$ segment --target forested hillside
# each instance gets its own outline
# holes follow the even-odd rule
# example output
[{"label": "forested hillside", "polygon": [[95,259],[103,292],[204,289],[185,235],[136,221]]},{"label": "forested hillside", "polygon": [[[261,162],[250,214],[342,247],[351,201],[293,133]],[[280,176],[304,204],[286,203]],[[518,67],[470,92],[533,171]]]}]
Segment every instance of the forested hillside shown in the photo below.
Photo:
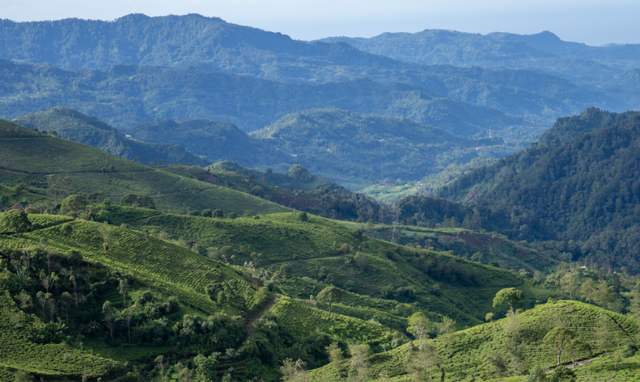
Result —
[{"label": "forested hillside", "polygon": [[637,154],[640,147],[640,114],[636,112],[617,114],[589,108],[579,116],[559,119],[554,127],[529,149],[500,161],[491,166],[478,169],[463,177],[438,192],[442,196],[459,200],[472,199],[472,204],[501,206],[505,208],[519,207],[531,212],[562,239],[580,241],[584,243],[583,251],[589,252],[588,261],[601,266],[607,264],[636,271],[640,269],[637,245],[640,185],[638,179],[640,169]]},{"label": "forested hillside", "polygon": [[271,167],[276,168],[284,166],[291,162],[291,158],[284,153],[279,152],[267,142],[262,142],[248,135],[232,123],[207,120],[196,120],[188,119],[183,121],[165,120],[159,120],[121,129],[122,132],[142,141],[159,143],[168,142],[179,144],[187,148],[196,154],[204,156],[213,161],[223,161],[227,159],[239,162],[246,166],[253,167]]},{"label": "forested hillside", "polygon": [[[488,156],[503,156],[517,147],[505,145],[501,138],[472,140],[454,136],[440,129],[417,124],[406,119],[353,114],[345,110],[315,110],[292,114],[281,119],[272,125],[252,133],[254,137],[269,141],[280,151],[293,157],[312,172],[335,180],[341,184],[357,188],[362,184],[378,182],[389,178],[393,179],[414,180],[438,171],[439,167],[454,163],[464,163],[481,154]],[[487,150],[482,151],[476,150],[480,146],[488,146]]]},{"label": "forested hillside", "polygon": [[93,70],[64,71],[47,64],[39,65],[21,64],[0,59],[0,76],[4,96],[0,100],[0,116],[11,118],[49,108],[52,104],[71,107],[89,115],[94,115],[115,127],[127,127],[159,118],[180,120],[198,118],[232,122],[245,131],[257,130],[290,113],[315,108],[333,107],[369,114],[406,116],[417,122],[449,129],[464,128],[467,135],[487,135],[488,129],[513,131],[515,137],[526,138],[532,133],[531,129],[522,130],[522,126],[532,126],[521,118],[512,117],[489,107],[477,106],[444,97],[422,87],[397,83],[384,84],[367,79],[362,79],[318,85],[274,82],[245,76],[200,70],[183,70],[167,68],[126,65],[115,65],[103,71]]},{"label": "forested hillside", "polygon": [[193,154],[181,146],[167,142],[176,143],[176,140],[162,140],[157,144],[142,142],[130,139],[121,132],[94,117],[87,116],[72,109],[61,107],[54,107],[48,110],[15,118],[13,122],[21,126],[41,131],[49,132],[59,137],[92,146],[129,160],[133,160],[145,164],[154,165],[183,164],[205,166],[211,163],[211,161]]}]

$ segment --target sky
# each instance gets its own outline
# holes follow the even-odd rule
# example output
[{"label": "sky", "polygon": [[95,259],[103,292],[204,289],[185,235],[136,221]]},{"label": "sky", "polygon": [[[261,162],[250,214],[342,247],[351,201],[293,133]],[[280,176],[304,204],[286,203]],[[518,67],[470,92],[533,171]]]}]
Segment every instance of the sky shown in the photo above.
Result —
[{"label": "sky", "polygon": [[494,31],[527,34],[537,33],[546,30],[553,32],[566,41],[584,42],[590,45],[601,45],[609,43],[640,43],[640,23],[636,22],[640,11],[640,0],[394,0],[108,0],[0,0],[0,18],[24,21],[52,20],[74,17],[86,19],[112,20],[130,13],[143,13],[150,16],[177,15],[192,13],[219,17],[230,23],[245,25],[289,35],[294,39],[310,40],[333,36],[370,37],[386,32],[415,32],[427,29],[444,29],[486,34]]}]

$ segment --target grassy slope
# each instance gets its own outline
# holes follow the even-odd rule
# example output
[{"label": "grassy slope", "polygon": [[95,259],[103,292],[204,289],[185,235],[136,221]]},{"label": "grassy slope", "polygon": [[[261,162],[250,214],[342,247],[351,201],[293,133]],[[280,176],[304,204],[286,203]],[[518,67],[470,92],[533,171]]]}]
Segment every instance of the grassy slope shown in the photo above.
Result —
[{"label": "grassy slope", "polygon": [[[162,214],[141,218],[118,217],[118,211],[112,213],[116,223],[127,222],[133,227],[166,232],[169,236],[197,245],[200,249],[229,247],[237,264],[257,260],[257,265],[276,271],[286,264],[293,269],[293,280],[281,283],[282,292],[297,298],[308,298],[310,294],[316,294],[327,285],[318,280],[323,278],[322,274],[331,273],[334,284],[353,294],[348,304],[364,309],[373,309],[368,317],[361,311],[356,315],[368,320],[377,314],[403,316],[413,311],[401,313],[396,309],[399,301],[393,299],[377,300],[384,286],[415,288],[418,309],[430,311],[436,320],[443,315],[450,315],[462,325],[478,324],[491,308],[491,299],[499,289],[509,286],[518,286],[526,290],[530,301],[548,296],[550,292],[531,289],[527,282],[510,272],[464,260],[446,253],[406,248],[378,240],[354,236],[352,231],[333,221],[310,216],[307,222],[299,221],[297,214],[277,214],[252,218],[220,219]],[[432,264],[434,269],[442,269],[441,273],[424,271],[425,264]],[[365,259],[366,265],[359,265],[355,260],[356,254]],[[339,248],[344,242],[350,248],[345,256]],[[472,285],[464,285],[466,278],[474,278]],[[457,275],[447,279],[446,273]],[[399,321],[390,317],[390,322]]]},{"label": "grassy slope", "polygon": [[72,184],[71,191],[84,194],[99,190],[105,191],[106,197],[116,201],[128,193],[152,195],[157,207],[163,210],[175,212],[219,208],[226,212],[242,213],[246,210],[251,209],[259,213],[282,212],[289,210],[285,207],[236,191],[161,171],[120,158],[92,147],[61,139],[44,136],[32,131],[7,122],[0,122],[0,179],[4,185],[13,185],[23,183],[33,186],[29,191],[41,195],[30,202],[45,198],[46,176],[54,173],[60,178],[68,177]]},{"label": "grassy slope", "polygon": [[[203,311],[211,313],[216,310],[216,304],[210,301],[204,289],[209,283],[229,279],[241,279],[241,273],[229,267],[179,246],[143,233],[107,224],[83,221],[75,221],[67,224],[72,228],[69,234],[61,233],[60,225],[21,234],[21,241],[7,236],[0,236],[0,241],[5,248],[19,248],[26,242],[32,245],[36,245],[45,238],[51,247],[65,252],[71,249],[79,250],[87,260],[100,263],[115,269],[125,269],[133,273],[135,277],[149,285],[160,289],[172,291],[182,300]],[[103,244],[108,243],[108,249],[105,253]]]},{"label": "grassy slope", "polygon": [[348,228],[362,227],[368,236],[384,240],[394,241],[399,244],[413,246],[431,247],[440,251],[452,251],[457,255],[469,259],[477,252],[483,253],[483,263],[497,262],[508,269],[524,269],[529,272],[542,271],[556,265],[557,261],[545,254],[527,247],[522,243],[512,241],[500,234],[476,232],[461,228],[427,228],[423,227],[398,225],[393,233],[394,226],[382,224],[375,224],[369,228],[361,223],[340,222]]},{"label": "grassy slope", "polygon": [[309,191],[321,188],[337,189],[341,189],[341,187],[325,178],[320,177],[309,173],[305,174],[306,176],[299,179],[284,173],[272,173],[268,175],[263,171],[250,169],[229,161],[225,161],[215,163],[209,166],[209,169],[225,174],[239,171],[243,174],[248,175],[252,175],[258,179],[265,178],[267,184],[287,189],[292,188],[295,190],[300,190]]},{"label": "grassy slope", "polygon": [[[538,306],[519,315],[520,327],[526,331],[529,340],[523,354],[529,368],[538,365],[550,367],[555,365],[555,354],[541,341],[546,333],[562,322],[565,326],[578,332],[580,339],[592,345],[598,354],[605,351],[596,345],[598,325],[602,309],[597,307],[574,301],[559,301]],[[430,340],[435,344],[439,357],[443,360],[447,375],[447,380],[460,380],[472,376],[477,380],[484,380],[496,377],[487,361],[487,356],[495,352],[501,352],[505,338],[503,327],[504,319],[498,321],[477,326],[455,333],[446,341],[441,338]],[[406,377],[404,364],[406,345],[387,352],[375,355],[370,358],[370,375],[377,378],[383,371],[395,380],[402,380]],[[607,319],[611,324],[614,332],[621,340],[638,332],[638,326],[634,321],[626,317],[606,310]],[[329,365],[319,369],[312,371],[312,381],[344,381],[346,361],[339,369],[334,365]],[[578,359],[587,358],[589,353],[580,353]],[[436,370],[434,377],[439,380],[441,373]]]}]

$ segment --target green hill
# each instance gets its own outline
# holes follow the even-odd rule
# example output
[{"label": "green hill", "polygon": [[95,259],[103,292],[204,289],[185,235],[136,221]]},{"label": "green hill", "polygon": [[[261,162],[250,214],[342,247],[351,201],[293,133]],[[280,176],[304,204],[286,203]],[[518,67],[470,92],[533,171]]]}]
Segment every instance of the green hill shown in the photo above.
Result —
[{"label": "green hill", "polygon": [[[476,380],[492,380],[499,377],[500,372],[493,367],[490,360],[502,356],[506,361],[507,369],[501,372],[503,377],[514,375],[509,350],[509,341],[523,347],[518,350],[522,364],[515,366],[516,372],[521,375],[526,370],[531,370],[536,366],[547,368],[556,366],[556,355],[553,349],[543,342],[544,336],[556,327],[569,329],[577,333],[576,338],[594,350],[577,350],[574,358],[579,360],[588,358],[593,354],[600,354],[618,347],[618,343],[634,337],[638,332],[638,324],[624,316],[582,303],[571,301],[559,301],[537,306],[518,315],[509,323],[509,318],[485,324],[426,341],[432,346],[446,373],[446,379],[451,381],[472,378]],[[406,344],[388,352],[377,354],[369,358],[369,374],[375,378],[383,374],[394,380],[404,380],[396,377],[403,376],[407,377],[407,354],[412,351],[418,354],[417,343],[411,351]],[[311,372],[311,381],[347,381],[348,361],[337,364],[331,364]],[[435,365],[433,373],[434,380],[442,375],[441,369]],[[609,344],[603,345],[603,328],[607,328]],[[572,355],[566,354],[562,359],[563,363],[571,361]],[[637,369],[637,360],[633,360]]]},{"label": "green hill", "polygon": [[636,111],[619,114],[606,112],[595,109],[588,109],[582,115],[561,119],[531,148],[502,160],[491,166],[478,169],[462,177],[439,192],[441,196],[460,200],[473,198],[473,203],[523,208],[533,213],[561,239],[578,241],[582,243],[581,251],[574,253],[574,258],[583,258],[600,265],[609,264],[638,272],[639,266],[634,238],[638,229],[638,184],[636,174],[639,164],[637,154],[640,137],[640,116]]},{"label": "green hill", "polygon": [[[130,215],[120,207],[114,207],[109,221],[113,224],[127,224],[133,228],[161,234],[174,240],[182,240],[188,247],[195,248],[203,254],[238,264],[251,263],[255,266],[274,272],[281,270],[285,265],[292,270],[293,279],[283,282],[280,292],[292,297],[305,298],[320,291],[327,284],[334,284],[355,295],[353,305],[363,308],[373,308],[397,315],[404,315],[395,306],[400,302],[414,302],[420,307],[433,313],[437,317],[447,314],[465,325],[478,323],[489,308],[490,297],[504,286],[521,286],[530,291],[531,298],[541,292],[513,272],[464,260],[449,253],[403,247],[363,236],[357,231],[328,220],[309,216],[307,222],[299,220],[298,214],[261,215],[258,219],[253,218],[221,219],[163,214],[158,213],[151,216]],[[369,297],[392,300],[378,307]],[[453,301],[464,301],[469,304],[463,310]],[[356,295],[366,296],[358,301]],[[342,244],[346,244],[346,254]]]},{"label": "green hill", "polygon": [[264,172],[246,168],[232,162],[219,162],[206,169],[191,167],[173,166],[162,168],[163,171],[217,185],[250,194],[295,210],[304,211],[319,216],[342,220],[357,221],[377,220],[386,216],[386,207],[380,205],[374,200],[361,194],[356,194],[325,179],[311,174],[303,167],[297,164],[292,166],[286,174],[274,172],[268,170]]},{"label": "green hill", "polygon": [[142,163],[152,165],[185,163],[183,164],[205,166],[211,163],[205,159],[197,156],[175,144],[154,144],[136,141],[128,138],[122,133],[96,118],[85,115],[72,109],[61,107],[54,107],[49,110],[23,116],[13,119],[12,122],[24,127],[41,131],[55,131],[59,137],[92,146],[129,160],[135,160]]},{"label": "green hill", "polygon": [[227,173],[232,172],[239,173],[251,176],[255,179],[264,180],[268,185],[275,186],[284,189],[290,189],[306,191],[311,191],[324,188],[325,189],[347,191],[344,188],[326,179],[313,174],[303,167],[299,165],[292,165],[286,173],[282,173],[270,171],[263,171],[250,169],[229,161],[213,163],[209,168],[213,171],[218,171]]},{"label": "green hill", "polygon": [[154,123],[145,123],[132,127],[125,128],[120,131],[142,141],[158,143],[169,142],[180,144],[195,153],[204,156],[213,161],[223,161],[227,159],[239,162],[246,166],[255,167],[276,167],[281,163],[285,164],[291,161],[284,154],[277,151],[267,143],[254,139],[231,123],[206,120],[188,120],[178,122],[171,120],[159,120]]},{"label": "green hill", "polygon": [[255,137],[271,141],[281,151],[290,155],[314,173],[336,180],[341,184],[353,187],[371,182],[378,182],[386,178],[413,180],[423,177],[426,173],[437,172],[440,166],[456,162],[466,162],[479,155],[478,146],[501,146],[505,143],[499,139],[471,140],[453,136],[443,130],[414,123],[408,120],[394,117],[380,117],[368,115],[360,115],[341,110],[329,109],[307,111],[286,116],[270,126],[250,134]]},{"label": "green hill", "polygon": [[441,188],[449,184],[459,177],[477,168],[489,165],[498,160],[496,157],[477,157],[466,163],[460,164],[454,163],[447,166],[441,171],[427,176],[419,180],[411,182],[392,182],[373,185],[360,190],[365,194],[385,203],[392,203],[404,197],[411,195],[424,195],[428,196],[433,195]]},{"label": "green hill", "polygon": [[[98,149],[30,130],[5,121],[0,121],[0,178],[4,186],[0,191],[10,197],[9,202],[14,203],[25,201],[30,204],[40,203],[49,200],[55,203],[61,201],[64,196],[75,193],[86,195],[101,190],[105,197],[117,202],[126,194],[151,195],[157,207],[163,210],[177,212],[218,208],[228,212],[242,213],[246,210],[253,210],[258,213],[281,212],[289,209],[259,198],[229,189],[162,171],[120,158]],[[5,186],[18,186],[10,188]]]},{"label": "green hill", "polygon": [[348,222],[343,222],[344,225],[350,228],[362,228],[368,237],[392,242],[414,248],[429,248],[440,252],[449,251],[465,259],[499,266],[504,269],[523,270],[532,274],[537,271],[544,272],[552,269],[560,263],[552,255],[558,257],[556,253],[533,247],[525,242],[514,242],[502,235],[479,230],[475,231],[471,228],[479,229],[470,224],[466,227],[452,227],[445,224],[437,224],[430,228],[422,226],[374,224],[367,224]]}]

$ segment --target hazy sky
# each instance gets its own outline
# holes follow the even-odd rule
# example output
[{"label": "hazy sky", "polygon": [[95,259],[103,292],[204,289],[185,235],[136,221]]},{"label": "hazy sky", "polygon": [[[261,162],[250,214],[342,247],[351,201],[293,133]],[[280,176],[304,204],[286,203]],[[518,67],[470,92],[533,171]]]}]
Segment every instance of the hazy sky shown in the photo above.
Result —
[{"label": "hazy sky", "polygon": [[583,42],[593,45],[609,43],[640,43],[640,23],[636,20],[640,14],[640,0],[390,0],[108,0],[0,0],[0,17],[20,21],[61,19],[71,17],[111,20],[130,13],[142,13],[152,16],[175,14],[198,13],[207,16],[216,16],[230,22],[288,34],[294,38],[307,40],[339,35],[369,37],[385,32],[414,32],[426,29],[447,29],[486,34],[495,31],[531,34],[550,29],[564,40]]}]

